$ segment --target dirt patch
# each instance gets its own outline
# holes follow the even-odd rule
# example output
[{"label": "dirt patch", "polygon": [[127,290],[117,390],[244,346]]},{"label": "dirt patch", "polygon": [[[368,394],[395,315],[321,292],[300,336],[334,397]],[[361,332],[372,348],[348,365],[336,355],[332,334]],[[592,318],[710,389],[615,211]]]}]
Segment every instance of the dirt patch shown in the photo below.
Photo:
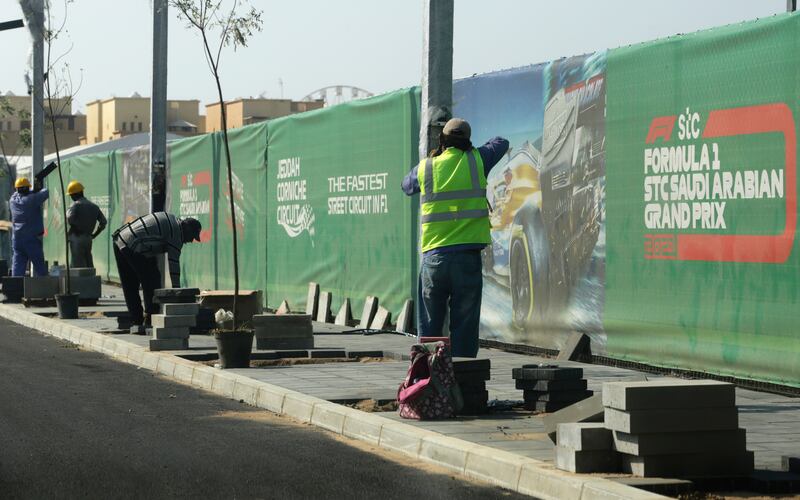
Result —
[{"label": "dirt patch", "polygon": [[362,400],[355,403],[344,405],[352,408],[369,413],[374,412],[390,412],[397,411],[398,407],[398,403],[395,400],[384,404],[381,404],[377,401],[373,399],[365,399],[367,400]]},{"label": "dirt patch", "polygon": [[108,317],[102,312],[100,311],[93,311],[95,312],[79,313],[79,317],[81,318],[88,319],[103,319]]}]

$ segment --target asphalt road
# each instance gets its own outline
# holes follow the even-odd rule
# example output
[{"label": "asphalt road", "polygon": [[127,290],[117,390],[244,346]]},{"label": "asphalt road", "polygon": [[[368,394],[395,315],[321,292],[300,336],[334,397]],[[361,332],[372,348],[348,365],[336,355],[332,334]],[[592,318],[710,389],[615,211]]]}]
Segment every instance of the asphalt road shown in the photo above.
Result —
[{"label": "asphalt road", "polygon": [[382,498],[518,498],[516,494],[430,470],[429,466],[384,452],[372,453],[344,443],[341,438],[263,411],[159,378],[151,373],[75,347],[0,318],[0,498]]}]

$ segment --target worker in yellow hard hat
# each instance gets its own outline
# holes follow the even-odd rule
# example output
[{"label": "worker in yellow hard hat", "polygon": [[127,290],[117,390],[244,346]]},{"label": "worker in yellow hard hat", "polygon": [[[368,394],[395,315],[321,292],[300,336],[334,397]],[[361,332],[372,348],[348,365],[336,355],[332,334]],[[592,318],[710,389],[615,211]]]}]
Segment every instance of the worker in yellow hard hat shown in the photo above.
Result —
[{"label": "worker in yellow hard hat", "polygon": [[73,201],[67,212],[67,219],[69,226],[68,235],[71,256],[70,265],[74,267],[94,267],[92,255],[92,241],[106,228],[107,220],[101,209],[94,203],[84,196],[84,187],[80,182],[73,180],[68,184],[67,191]]},{"label": "worker in yellow hard hat", "polygon": [[49,197],[48,189],[41,189],[38,179],[32,187],[31,182],[25,177],[20,177],[15,182],[15,190],[9,201],[9,205],[12,221],[12,276],[24,276],[29,263],[33,265],[33,276],[46,276],[47,272],[43,251],[42,238],[44,231],[42,211],[42,205]]}]

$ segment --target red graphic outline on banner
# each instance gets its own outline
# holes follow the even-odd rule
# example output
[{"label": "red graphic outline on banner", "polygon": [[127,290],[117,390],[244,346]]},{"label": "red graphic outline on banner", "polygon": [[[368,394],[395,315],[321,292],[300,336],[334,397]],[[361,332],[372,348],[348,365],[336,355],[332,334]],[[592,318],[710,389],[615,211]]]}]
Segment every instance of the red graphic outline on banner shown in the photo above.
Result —
[{"label": "red graphic outline on banner", "polygon": [[[192,186],[207,186],[209,194],[209,226],[213,225],[213,198],[212,179],[210,171],[206,170],[201,172],[192,173]],[[205,243],[211,241],[212,233],[211,227],[201,229],[200,238],[200,243]],[[185,173],[181,179],[182,188],[187,186],[187,176]]]},{"label": "red graphic outline on banner", "polygon": [[[785,183],[786,187],[785,226],[782,233],[775,235],[652,234],[645,234],[645,257],[649,259],[672,259],[704,261],[779,263],[787,261],[792,249],[796,230],[797,216],[796,157],[796,143],[795,124],[791,110],[784,102],[711,111],[703,133],[704,139],[776,132],[783,134],[785,143]],[[670,137],[665,127],[674,117],[661,117],[653,120],[654,125],[659,120],[658,132],[654,134],[652,123],[647,142],[658,136]],[[677,255],[673,254],[671,243],[677,241]]]}]

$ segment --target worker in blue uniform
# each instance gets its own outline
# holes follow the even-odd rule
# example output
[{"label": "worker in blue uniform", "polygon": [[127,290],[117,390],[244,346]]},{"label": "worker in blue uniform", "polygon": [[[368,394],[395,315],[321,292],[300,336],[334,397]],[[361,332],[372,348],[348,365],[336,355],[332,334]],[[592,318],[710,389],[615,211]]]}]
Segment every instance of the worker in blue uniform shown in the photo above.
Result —
[{"label": "worker in blue uniform", "polygon": [[12,276],[24,276],[29,263],[33,264],[33,276],[46,276],[47,272],[43,251],[42,239],[44,231],[42,205],[50,197],[47,189],[41,189],[37,182],[32,191],[30,181],[24,177],[19,177],[15,183],[15,191],[10,198],[9,205],[11,214],[13,235],[12,236]]}]

